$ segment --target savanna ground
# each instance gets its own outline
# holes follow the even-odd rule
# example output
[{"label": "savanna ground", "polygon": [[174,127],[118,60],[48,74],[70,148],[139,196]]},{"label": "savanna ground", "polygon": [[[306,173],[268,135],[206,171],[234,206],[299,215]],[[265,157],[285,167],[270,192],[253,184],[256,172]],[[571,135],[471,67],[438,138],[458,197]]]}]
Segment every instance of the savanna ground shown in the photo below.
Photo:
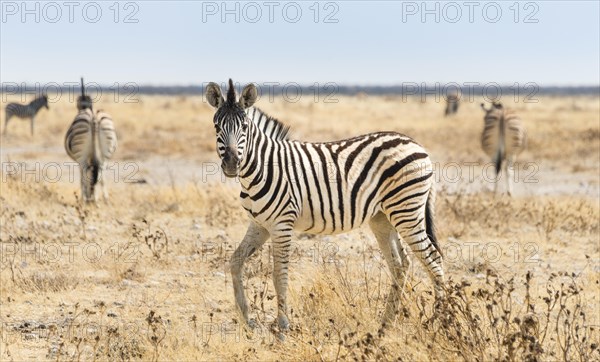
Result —
[{"label": "savanna ground", "polygon": [[[483,123],[479,99],[462,104],[456,117],[442,118],[444,103],[399,97],[337,96],[338,103],[315,102],[310,95],[293,104],[281,98],[259,100],[258,106],[291,126],[292,138],[313,141],[334,140],[376,130],[395,130],[414,137],[429,150],[436,165],[437,188],[436,219],[439,239],[445,255],[448,297],[435,311],[431,285],[418,261],[413,262],[402,308],[393,326],[381,331],[379,322],[389,285],[388,270],[367,227],[346,235],[318,237],[299,235],[295,238],[289,295],[291,330],[282,344],[272,331],[276,310],[269,258],[269,243],[247,263],[245,283],[252,313],[260,325],[252,334],[238,325],[227,261],[246,230],[247,220],[237,198],[239,190],[235,181],[221,179],[212,123],[213,110],[199,97],[137,96],[138,103],[116,102],[106,95],[95,105],[113,115],[120,142],[107,177],[110,200],[96,207],[79,205],[79,173],[63,150],[64,135],[75,114],[75,104],[64,96],[39,113],[35,137],[30,137],[28,123],[14,118],[9,124],[9,134],[2,139],[0,313],[0,360],[347,360],[580,360],[600,360],[600,261],[599,238],[600,101],[598,97],[539,97],[539,103],[515,103],[509,96],[504,103],[518,109],[529,132],[529,149],[520,156],[514,197],[492,195],[492,170],[478,143]],[[21,100],[13,96],[3,101],[2,110],[8,101]]]}]

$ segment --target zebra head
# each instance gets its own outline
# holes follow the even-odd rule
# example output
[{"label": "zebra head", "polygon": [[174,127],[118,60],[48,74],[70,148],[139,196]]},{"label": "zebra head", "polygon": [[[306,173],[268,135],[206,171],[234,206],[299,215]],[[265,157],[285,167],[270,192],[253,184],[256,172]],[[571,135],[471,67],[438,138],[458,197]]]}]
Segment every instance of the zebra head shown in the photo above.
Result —
[{"label": "zebra head", "polygon": [[83,78],[81,78],[81,95],[78,97],[77,102],[77,109],[80,111],[87,108],[92,109],[92,104],[93,104],[92,100],[90,96],[85,94],[85,91]]},{"label": "zebra head", "polygon": [[495,99],[490,107],[491,108],[486,108],[484,103],[481,103],[481,107],[488,115],[490,112],[497,111],[501,111],[503,110],[503,106],[502,103],[496,100]]},{"label": "zebra head", "polygon": [[225,99],[222,94],[220,86],[212,82],[208,84],[206,91],[206,97],[210,105],[217,109],[213,119],[217,137],[217,150],[222,162],[221,166],[224,174],[228,177],[236,177],[239,171],[240,164],[244,155],[245,147],[247,143],[247,133],[250,121],[246,114],[245,110],[254,104],[258,96],[256,87],[252,84],[248,84],[243,90],[239,100],[236,100],[235,88],[231,79],[229,81],[229,89]]},{"label": "zebra head", "polygon": [[43,103],[43,107],[44,105],[46,109],[49,109],[48,98],[49,97],[45,94],[42,95]]}]

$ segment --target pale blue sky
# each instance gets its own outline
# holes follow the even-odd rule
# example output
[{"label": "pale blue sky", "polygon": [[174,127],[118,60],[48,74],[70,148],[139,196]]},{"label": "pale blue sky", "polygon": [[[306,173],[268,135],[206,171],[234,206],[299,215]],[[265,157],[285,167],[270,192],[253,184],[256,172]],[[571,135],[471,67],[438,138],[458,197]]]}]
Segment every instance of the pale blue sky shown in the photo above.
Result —
[{"label": "pale blue sky", "polygon": [[[391,85],[406,82],[498,82],[504,84],[533,82],[543,85],[600,85],[600,2],[543,1],[518,3],[519,13],[515,24],[515,2],[497,2],[502,11],[498,23],[487,22],[482,9],[486,7],[489,20],[495,17],[495,5],[488,2],[474,2],[473,23],[469,21],[468,7],[457,1],[463,16],[455,23],[450,22],[456,17],[456,7],[438,1],[440,20],[437,24],[433,14],[421,22],[422,2],[368,2],[364,1],[321,3],[316,24],[314,2],[275,2],[273,22],[269,21],[269,6],[262,0],[250,5],[239,1],[239,23],[231,14],[222,22],[221,2],[177,1],[137,1],[125,8],[127,2],[121,2],[116,24],[114,2],[97,2],[103,12],[96,23],[87,22],[82,13],[85,6],[89,20],[96,18],[95,5],[80,1],[73,11],[73,23],[69,23],[69,8],[56,1],[62,13],[58,22],[56,6],[39,1],[39,23],[31,13],[22,21],[21,1],[2,1],[0,69],[2,82],[72,82],[84,75],[86,80],[106,84],[131,82],[154,85],[191,85],[209,81],[224,82],[229,76],[237,82],[297,82],[303,84],[331,82],[349,85]],[[286,21],[282,8],[290,19],[296,16],[296,3],[302,11],[297,23]],[[127,14],[135,11],[138,23],[123,23]],[[326,14],[336,11],[337,23],[324,23]],[[255,3],[260,7],[263,16],[255,23],[250,22],[256,15]],[[538,23],[524,23],[530,13],[536,13],[530,18]],[[433,10],[437,2],[428,2],[427,6]],[[35,1],[26,5],[35,12]],[[235,1],[226,6],[235,10]]]}]

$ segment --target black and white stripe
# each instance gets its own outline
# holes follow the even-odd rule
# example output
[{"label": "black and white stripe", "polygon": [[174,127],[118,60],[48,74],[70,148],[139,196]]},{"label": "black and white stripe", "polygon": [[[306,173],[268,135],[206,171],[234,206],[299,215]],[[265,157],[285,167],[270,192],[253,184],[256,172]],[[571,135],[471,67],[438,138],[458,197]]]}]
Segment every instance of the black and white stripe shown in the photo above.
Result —
[{"label": "black and white stripe", "polygon": [[507,191],[509,195],[512,193],[512,184],[510,180],[513,178],[514,167],[514,163],[518,154],[522,152],[526,146],[527,140],[527,134],[522,122],[516,113],[512,110],[506,108],[499,102],[494,102],[488,110],[482,102],[481,107],[486,112],[484,118],[484,129],[481,136],[481,142],[484,152],[491,157],[495,165],[496,178],[495,179],[495,193],[498,189],[498,180],[503,163],[506,174]]},{"label": "black and white stripe", "polygon": [[346,232],[368,223],[375,234],[392,274],[394,284],[390,292],[383,321],[390,321],[397,311],[399,294],[403,287],[409,262],[405,248],[407,244],[424,264],[435,283],[436,295],[441,296],[443,280],[442,257],[433,229],[433,189],[432,164],[426,151],[408,136],[392,132],[378,132],[336,142],[312,143],[289,140],[287,127],[252,106],[257,97],[256,88],[251,84],[245,87],[238,102],[231,79],[226,101],[222,96],[220,87],[214,83],[209,84],[206,94],[209,103],[217,108],[214,119],[217,135],[217,146],[224,174],[230,177],[238,176],[242,189],[240,194],[242,205],[250,215],[251,221],[246,236],[232,257],[231,266],[236,301],[244,320],[248,323],[248,308],[242,285],[242,269],[244,261],[270,237],[273,243],[274,269],[274,283],[278,299],[278,320],[280,329],[287,330],[286,303],[287,278],[292,232],[297,231],[318,234],[333,234]]},{"label": "black and white stripe", "polygon": [[77,105],[79,112],[67,132],[65,139],[65,149],[68,155],[80,165],[80,176],[82,200],[88,202],[96,202],[95,187],[99,181],[102,189],[105,202],[108,197],[104,182],[104,177],[103,173],[107,160],[111,158],[117,147],[117,138],[112,119],[109,115],[101,111],[93,112],[91,99],[85,93],[82,78],[82,95],[78,98]]},{"label": "black and white stripe", "polygon": [[14,116],[18,118],[25,119],[30,118],[30,129],[32,137],[34,133],[34,124],[36,115],[42,107],[46,107],[46,109],[49,109],[48,103],[48,99],[47,95],[43,95],[35,99],[28,104],[24,105],[17,103],[10,103],[6,106],[5,113],[5,119],[4,134],[7,135],[7,125],[10,119]]}]

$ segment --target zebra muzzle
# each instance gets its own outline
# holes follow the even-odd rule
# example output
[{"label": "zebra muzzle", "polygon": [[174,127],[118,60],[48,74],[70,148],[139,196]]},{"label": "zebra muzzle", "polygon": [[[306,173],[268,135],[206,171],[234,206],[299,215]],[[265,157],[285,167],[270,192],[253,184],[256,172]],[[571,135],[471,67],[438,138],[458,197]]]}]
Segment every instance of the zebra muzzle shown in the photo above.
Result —
[{"label": "zebra muzzle", "polygon": [[221,166],[224,174],[228,177],[236,177],[239,170],[240,160],[237,156],[237,152],[227,149],[223,157]]},{"label": "zebra muzzle", "polygon": [[228,177],[233,178],[237,176],[238,172],[238,163],[230,164],[223,162],[221,165],[224,174]]}]

